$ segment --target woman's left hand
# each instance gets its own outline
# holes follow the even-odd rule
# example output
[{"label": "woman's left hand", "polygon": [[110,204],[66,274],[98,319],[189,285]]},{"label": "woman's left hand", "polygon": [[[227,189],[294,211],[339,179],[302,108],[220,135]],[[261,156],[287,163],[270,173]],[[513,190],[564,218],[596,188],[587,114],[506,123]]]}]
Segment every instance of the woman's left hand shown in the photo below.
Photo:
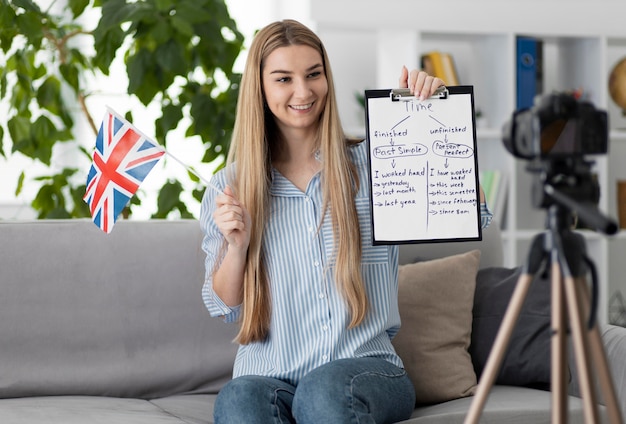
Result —
[{"label": "woman's left hand", "polygon": [[400,88],[409,88],[411,94],[413,94],[422,101],[434,94],[437,89],[445,84],[441,79],[434,77],[423,71],[415,69],[409,72],[406,66],[402,66],[401,75],[399,79],[399,84]]}]

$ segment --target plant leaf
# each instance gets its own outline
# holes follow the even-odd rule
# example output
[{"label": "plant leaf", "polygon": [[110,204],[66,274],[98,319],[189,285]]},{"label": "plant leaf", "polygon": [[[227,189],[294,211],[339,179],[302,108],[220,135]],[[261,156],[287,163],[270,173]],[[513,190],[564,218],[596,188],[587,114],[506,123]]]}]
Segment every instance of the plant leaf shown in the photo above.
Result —
[{"label": "plant leaf", "polygon": [[75,18],[81,15],[89,4],[89,0],[68,0],[68,5],[73,14],[74,18]]},{"label": "plant leaf", "polygon": [[155,218],[166,218],[171,211],[175,210],[178,205],[183,188],[179,181],[169,181],[160,190],[157,203],[158,209],[155,215],[152,216]]},{"label": "plant leaf", "polygon": [[4,140],[4,128],[0,126],[0,155],[4,157],[5,158],[7,157],[4,151],[3,138]]},{"label": "plant leaf", "polygon": [[109,68],[115,58],[117,50],[120,48],[126,36],[123,30],[119,26],[106,31],[98,31],[99,26],[94,32],[94,44],[97,54],[93,57],[93,62],[105,75],[109,75]]},{"label": "plant leaf", "polygon": [[156,60],[162,69],[168,72],[180,75],[185,73],[188,68],[189,70],[189,65],[184,53],[184,46],[172,39],[169,40],[169,41],[163,44],[159,45],[155,52]]},{"label": "plant leaf", "polygon": [[14,6],[25,9],[27,11],[29,11],[37,13],[41,13],[41,10],[37,4],[30,0],[14,0],[13,2]]},{"label": "plant leaf", "polygon": [[182,105],[175,105],[170,103],[164,106],[162,110],[162,116],[158,118],[156,123],[157,129],[156,134],[158,138],[165,139],[165,137],[169,131],[175,129],[180,121],[183,117]]},{"label": "plant leaf", "polygon": [[72,217],[91,217],[91,213],[88,205],[83,199],[86,190],[86,186],[84,184],[77,187],[70,188],[71,196],[74,205],[71,212]]},{"label": "plant leaf", "polygon": [[61,115],[61,84],[57,77],[53,76],[49,76],[37,90],[37,99],[39,106],[50,111],[56,115]]},{"label": "plant leaf", "polygon": [[148,50],[142,48],[135,55],[128,58],[127,65],[129,79],[128,92],[136,95],[143,104],[147,105],[159,91],[160,85],[157,76],[160,72],[153,57]]},{"label": "plant leaf", "polygon": [[9,119],[8,126],[10,137],[13,142],[13,151],[17,151],[16,150],[15,146],[20,143],[29,142],[30,138],[30,121],[27,117],[16,115]]},{"label": "plant leaf", "polygon": [[16,197],[19,196],[22,190],[25,176],[24,170],[19,174],[18,181],[16,185],[15,195]]},{"label": "plant leaf", "polygon": [[72,87],[74,91],[78,93],[80,91],[79,80],[79,71],[76,66],[71,65],[67,64],[61,64],[59,67],[61,74],[67,83]]}]

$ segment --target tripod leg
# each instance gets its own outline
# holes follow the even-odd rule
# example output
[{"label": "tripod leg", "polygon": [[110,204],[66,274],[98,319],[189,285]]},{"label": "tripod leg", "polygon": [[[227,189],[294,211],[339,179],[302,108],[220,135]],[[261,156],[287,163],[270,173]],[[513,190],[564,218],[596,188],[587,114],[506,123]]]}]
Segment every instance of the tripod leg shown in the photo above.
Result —
[{"label": "tripod leg", "polygon": [[508,307],[499,330],[495,339],[493,347],[485,366],[472,403],[465,420],[465,424],[477,424],[479,420],[491,388],[494,383],[511,336],[522,307],[533,279],[533,274],[522,274],[519,278]]},{"label": "tripod leg", "polygon": [[[589,331],[588,335],[593,361],[597,368],[600,387],[604,396],[604,401],[606,405],[610,424],[623,424],[623,419],[618,402],[614,385],[611,375],[606,355],[597,322]],[[578,284],[576,285],[580,298],[584,300],[585,305],[589,305],[589,293],[584,284]]]},{"label": "tripod leg", "polygon": [[560,267],[557,261],[551,265],[551,323],[552,327],[551,350],[551,385],[552,407],[552,423],[563,423],[567,422],[567,413],[568,407],[567,400],[567,372],[566,368],[567,360],[566,334],[567,330],[566,321],[566,306],[564,301],[562,280]]},{"label": "tripod leg", "polygon": [[572,277],[567,275],[564,279],[565,291],[574,347],[577,370],[580,381],[581,392],[581,396],[583,400],[584,414],[586,423],[598,423],[597,403],[595,393],[592,382],[587,333],[584,328],[585,324],[582,317],[580,299],[578,295],[579,291],[576,287],[576,280]]}]

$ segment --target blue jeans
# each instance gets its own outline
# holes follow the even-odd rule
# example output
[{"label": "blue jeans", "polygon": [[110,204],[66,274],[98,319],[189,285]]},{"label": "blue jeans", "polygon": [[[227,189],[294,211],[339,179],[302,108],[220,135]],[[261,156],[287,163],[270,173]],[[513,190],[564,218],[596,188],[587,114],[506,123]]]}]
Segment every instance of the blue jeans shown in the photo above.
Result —
[{"label": "blue jeans", "polygon": [[415,393],[412,383],[404,370],[383,359],[369,358],[344,359],[333,361],[310,372],[295,386],[274,378],[259,376],[243,376],[233,379],[223,387],[217,397],[214,409],[214,419],[216,424],[253,424],[290,423],[306,424],[379,423],[391,423],[408,419],[413,411],[415,403]]}]

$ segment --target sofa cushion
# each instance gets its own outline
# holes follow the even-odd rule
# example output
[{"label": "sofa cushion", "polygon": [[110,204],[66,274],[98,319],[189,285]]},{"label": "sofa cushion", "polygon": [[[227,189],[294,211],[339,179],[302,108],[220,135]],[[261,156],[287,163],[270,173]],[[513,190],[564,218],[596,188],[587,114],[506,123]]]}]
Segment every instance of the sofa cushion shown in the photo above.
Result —
[{"label": "sofa cushion", "polygon": [[411,264],[401,265],[399,269],[399,304],[402,326],[393,343],[415,387],[418,405],[441,402],[473,394],[476,386],[476,378],[468,351],[470,340],[475,279],[480,259],[480,251],[474,250],[463,254]]},{"label": "sofa cushion", "polygon": [[[551,283],[549,277],[538,273],[534,278],[526,297],[508,345],[507,350],[496,380],[497,384],[534,387],[548,389],[550,385],[551,306],[550,301]],[[521,273],[521,268],[508,268],[494,267],[480,270],[477,275],[473,317],[471,344],[469,349],[477,376],[481,375],[492,348],[496,336]]]},{"label": "sofa cushion", "polygon": [[169,414],[182,420],[187,424],[209,424],[213,423],[213,415],[215,400],[218,395],[212,394],[197,394],[193,395],[188,395],[174,396],[151,400],[150,402]]},{"label": "sofa cushion", "polygon": [[111,424],[115,423],[132,424],[187,424],[187,422],[175,416],[146,400],[83,396],[56,396],[52,397],[36,397],[0,400],[0,422],[14,424],[48,424],[52,423],[73,424]]},{"label": "sofa cushion", "polygon": [[[481,415],[480,423],[531,424],[552,424],[551,394],[543,391],[521,387],[494,385],[491,390]],[[419,407],[413,412],[410,420],[404,421],[401,424],[459,424],[464,422],[468,411],[475,397],[466,397],[434,405]],[[585,424],[582,399],[572,396],[568,396],[568,407],[567,422],[571,424]],[[606,407],[600,406],[599,411],[600,422],[608,422]]]}]

